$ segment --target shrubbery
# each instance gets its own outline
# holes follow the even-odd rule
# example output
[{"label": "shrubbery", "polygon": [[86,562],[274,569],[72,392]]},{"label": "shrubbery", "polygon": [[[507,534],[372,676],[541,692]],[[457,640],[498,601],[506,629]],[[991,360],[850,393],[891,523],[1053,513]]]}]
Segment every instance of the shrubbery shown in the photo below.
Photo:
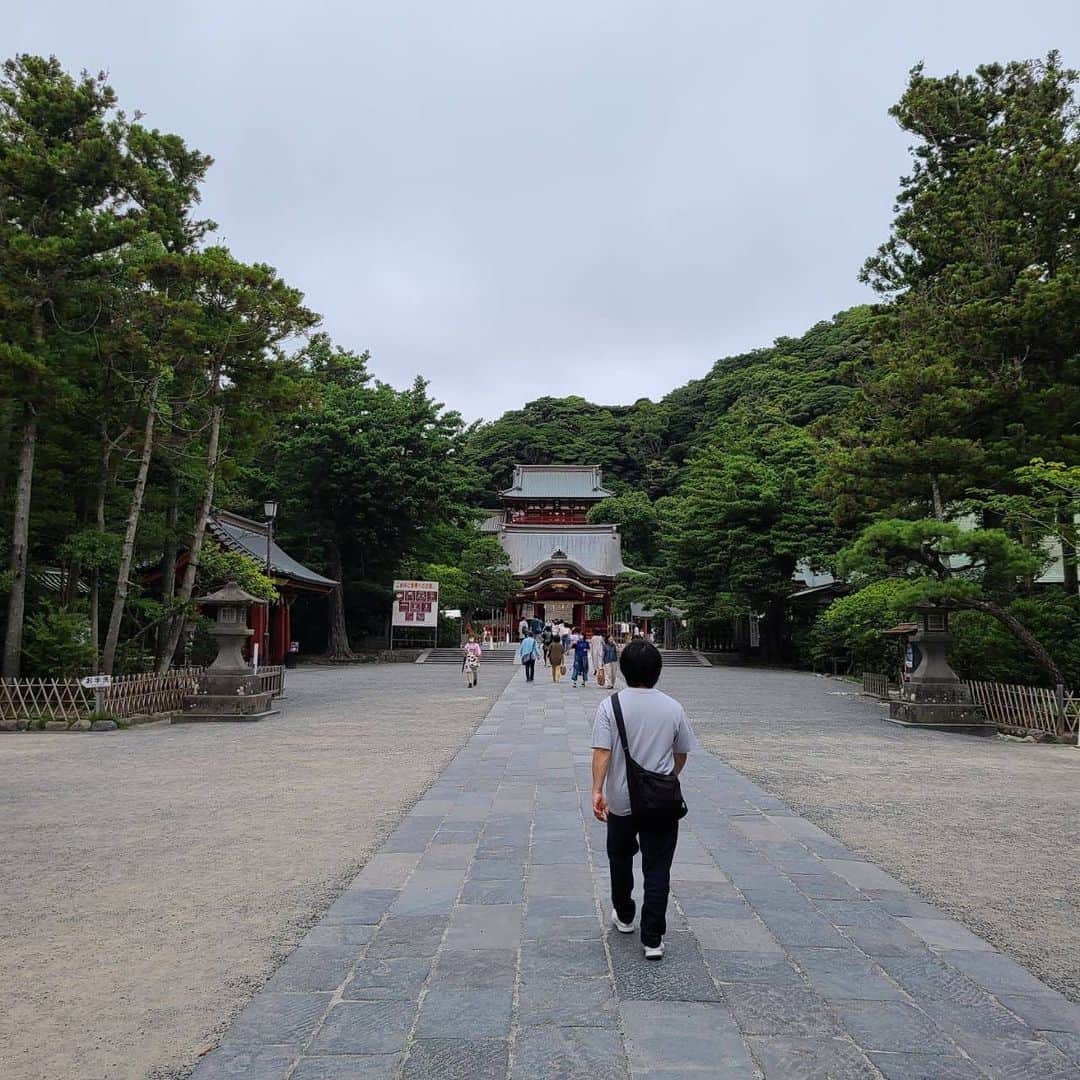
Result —
[{"label": "shrubbery", "polygon": [[90,628],[87,616],[82,612],[67,610],[51,605],[42,605],[26,622],[24,639],[25,675],[54,678],[70,678],[92,673],[96,666],[95,654],[90,639]]},{"label": "shrubbery", "polygon": [[[810,658],[816,666],[827,667],[834,658],[845,657],[851,674],[869,671],[892,674],[898,671],[903,656],[898,641],[881,636],[883,630],[911,618],[912,582],[900,579],[884,579],[837,600],[817,617],[809,636]],[[1041,685],[1047,685],[1047,673],[997,619],[978,611],[955,611],[949,623],[955,638],[949,661],[962,679]],[[1071,598],[1054,589],[1013,601],[1007,608],[1056,658],[1070,686],[1080,687],[1080,598]]]},{"label": "shrubbery", "polygon": [[[1046,673],[996,619],[978,612],[958,612],[952,618],[950,624],[955,634],[955,641],[950,654],[950,662],[961,678],[1038,685],[1047,685]],[[1071,598],[1057,591],[1048,591],[1037,596],[1017,599],[1006,609],[1015,617],[1047,648],[1057,661],[1070,687],[1080,688],[1080,598]]]},{"label": "shrubbery", "polygon": [[897,640],[883,637],[881,632],[903,620],[905,613],[903,595],[910,591],[908,582],[894,579],[886,579],[871,584],[834,602],[819,615],[809,635],[809,646],[814,666],[827,667],[834,658],[843,657],[848,658],[850,671],[857,674],[863,671],[896,672],[903,657]]}]

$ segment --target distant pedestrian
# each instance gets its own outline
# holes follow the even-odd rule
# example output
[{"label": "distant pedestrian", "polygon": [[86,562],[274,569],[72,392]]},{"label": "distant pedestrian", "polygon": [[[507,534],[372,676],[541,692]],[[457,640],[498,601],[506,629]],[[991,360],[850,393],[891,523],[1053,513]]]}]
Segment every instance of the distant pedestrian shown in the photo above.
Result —
[{"label": "distant pedestrian", "polygon": [[564,652],[569,650],[571,646],[571,628],[565,623],[560,624],[560,637],[564,648]]},{"label": "distant pedestrian", "polygon": [[472,688],[478,684],[478,671],[482,654],[482,649],[473,635],[469,635],[468,641],[463,650],[463,669],[467,687]]},{"label": "distant pedestrian", "polygon": [[590,652],[590,663],[592,672],[597,676],[603,666],[603,659],[604,637],[598,630],[593,632],[589,640]]},{"label": "distant pedestrian", "polygon": [[615,691],[618,663],[618,649],[614,639],[609,635],[605,635],[604,640],[602,658],[605,674],[605,684],[610,690]]},{"label": "distant pedestrian", "polygon": [[543,656],[543,662],[546,667],[549,662],[549,652],[551,643],[553,639],[552,627],[549,624],[544,627],[541,637]]},{"label": "distant pedestrian", "polygon": [[552,640],[549,648],[548,655],[552,676],[553,683],[559,683],[564,672],[564,647],[561,639],[557,637]]},{"label": "distant pedestrian", "polygon": [[583,686],[587,683],[589,671],[589,642],[578,632],[577,639],[573,647],[573,656],[574,660],[572,676],[572,685],[577,686],[578,676],[582,679]]},{"label": "distant pedestrian", "polygon": [[519,647],[519,655],[525,671],[526,682],[534,681],[535,664],[540,649],[534,636],[528,635],[521,643]]},{"label": "distant pedestrian", "polygon": [[[663,664],[659,651],[647,642],[635,641],[624,647],[619,663],[628,688],[603,700],[597,710],[592,735],[593,816],[607,823],[607,843],[613,907],[611,919],[617,931],[632,934],[636,907],[633,897],[633,859],[640,847],[644,879],[640,934],[646,960],[660,960],[663,955],[671,866],[677,843],[679,818],[686,812],[676,781],[696,740],[682,705],[655,688]],[[633,780],[633,796],[627,774]],[[641,777],[641,770],[652,775]]]},{"label": "distant pedestrian", "polygon": [[518,627],[519,640],[524,640],[530,633],[529,621],[523,617],[520,621]]}]

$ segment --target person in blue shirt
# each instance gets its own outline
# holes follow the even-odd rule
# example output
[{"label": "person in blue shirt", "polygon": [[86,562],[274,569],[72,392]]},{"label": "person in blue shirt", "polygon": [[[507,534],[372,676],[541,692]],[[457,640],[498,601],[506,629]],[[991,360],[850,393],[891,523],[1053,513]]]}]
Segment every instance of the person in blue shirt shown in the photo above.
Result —
[{"label": "person in blue shirt", "polygon": [[524,638],[519,647],[519,655],[525,671],[526,681],[530,682],[534,681],[535,664],[539,653],[539,647],[534,636],[530,635]]},{"label": "person in blue shirt", "polygon": [[583,686],[587,684],[589,669],[589,658],[590,648],[588,640],[581,634],[573,645],[574,661],[572,676],[572,684],[577,686],[577,678],[581,677]]}]

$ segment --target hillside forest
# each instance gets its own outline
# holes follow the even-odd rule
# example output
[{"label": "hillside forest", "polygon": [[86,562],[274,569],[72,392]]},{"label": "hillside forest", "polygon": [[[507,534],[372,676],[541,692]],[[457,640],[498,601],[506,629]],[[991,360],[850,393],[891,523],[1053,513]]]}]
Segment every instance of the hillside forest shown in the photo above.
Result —
[{"label": "hillside forest", "polygon": [[[68,73],[55,59],[19,55],[4,64],[0,84],[0,542],[4,676],[164,669],[177,660],[182,627],[199,595],[233,577],[262,598],[275,592],[259,564],[208,542],[211,507],[260,516],[264,498],[279,502],[278,538],[291,554],[342,584],[301,617],[304,650],[345,659],[383,633],[394,576],[437,577],[445,606],[477,611],[503,603],[509,578],[500,546],[476,527],[517,463],[599,464],[615,496],[593,510],[594,520],[619,523],[629,567],[618,598],[675,618],[688,640],[717,640],[739,615],[759,615],[764,661],[876,671],[896,662],[880,632],[930,600],[954,609],[954,666],[964,676],[1080,687],[1077,527],[1080,504],[1080,166],[1077,74],[1051,55],[935,77],[917,64],[890,116],[910,136],[911,157],[887,235],[869,238],[861,275],[878,301],[828,317],[798,337],[715,362],[704,375],[658,400],[610,407],[576,398],[541,398],[492,421],[469,424],[434,400],[422,376],[404,390],[378,379],[373,358],[329,339],[302,295],[271,265],[238,261],[199,212],[199,193],[213,159],[123,110],[104,75]],[[837,596],[829,606],[801,607],[792,600],[807,572],[834,576]]]}]

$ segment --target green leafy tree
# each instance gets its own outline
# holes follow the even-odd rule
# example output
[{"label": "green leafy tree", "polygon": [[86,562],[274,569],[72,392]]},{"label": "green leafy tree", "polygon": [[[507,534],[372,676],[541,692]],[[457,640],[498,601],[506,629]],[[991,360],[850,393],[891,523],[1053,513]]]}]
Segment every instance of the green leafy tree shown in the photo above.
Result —
[{"label": "green leafy tree", "polygon": [[466,520],[464,524],[440,523],[427,530],[434,534],[421,541],[420,548],[429,554],[434,546],[437,550],[436,561],[426,561],[421,557],[414,556],[404,561],[403,571],[407,576],[440,582],[440,607],[461,610],[463,623],[478,611],[502,608],[508,595],[515,591],[516,582],[510,570],[509,556],[495,537],[477,531],[475,520]]},{"label": "green leafy tree", "polygon": [[186,608],[190,605],[221,464],[225,458],[221,435],[231,433],[230,419],[241,432],[258,416],[254,431],[267,431],[284,384],[291,388],[294,365],[281,354],[283,342],[316,325],[319,317],[304,306],[302,294],[282,280],[268,264],[240,264],[225,248],[213,247],[174,260],[172,268],[177,277],[176,288],[195,303],[199,317],[191,331],[197,346],[190,351],[201,361],[192,379],[202,390],[201,408],[206,414],[205,456],[184,573],[175,593],[177,615],[172,619],[158,661],[158,670],[167,670],[178,647]]},{"label": "green leafy tree", "polygon": [[624,561],[631,567],[642,570],[655,564],[658,557],[659,535],[659,517],[653,501],[643,491],[631,491],[621,495],[602,500],[588,512],[588,521],[593,524],[614,524],[619,526]]},{"label": "green leafy tree", "polygon": [[[416,545],[422,529],[441,520],[464,520],[469,473],[460,460],[461,418],[429,397],[423,379],[402,392],[371,378],[367,368],[368,358],[334,346],[328,337],[317,334],[299,357],[304,372],[303,385],[309,400],[282,425],[269,456],[261,465],[264,478],[280,496],[286,538],[325,566],[328,574],[340,583],[329,604],[328,652],[337,657],[351,656],[346,612],[352,610],[356,624],[382,630],[391,599],[392,581]],[[289,522],[303,522],[303,531],[289,532]]]},{"label": "green leafy tree", "polygon": [[11,519],[11,580],[4,647],[4,674],[19,672],[35,466],[40,431],[62,413],[79,407],[80,376],[94,357],[89,334],[112,292],[111,263],[115,254],[151,232],[196,236],[204,226],[185,217],[209,158],[187,149],[179,139],[146,130],[117,109],[116,97],[103,75],[73,78],[52,58],[21,55],[4,63],[0,81],[0,395],[11,403],[4,417],[19,444]]},{"label": "green leafy tree", "polygon": [[1061,462],[1049,462],[1038,458],[1014,471],[1015,482],[1019,490],[1014,493],[1002,493],[991,490],[974,491],[975,506],[992,512],[1001,518],[1003,525],[1012,528],[1031,547],[1047,539],[1059,544],[1062,556],[1063,585],[1068,596],[1075,597],[1078,592],[1078,521],[1080,517],[1080,466],[1067,466]]},{"label": "green leafy tree", "polygon": [[910,608],[917,603],[932,603],[948,608],[980,612],[995,619],[1024,646],[1048,674],[1055,685],[1065,682],[1063,672],[1049,651],[1006,606],[1018,580],[1037,574],[1042,567],[1041,558],[997,529],[966,530],[957,524],[932,519],[908,520],[891,519],[875,522],[838,558],[839,571],[857,581],[896,578],[906,583],[907,590],[897,595],[897,602]]},{"label": "green leafy tree", "polygon": [[872,375],[863,385],[839,444],[829,479],[841,502],[857,509],[942,517],[973,487],[1011,492],[1016,470],[1033,458],[1073,461],[1080,449],[1080,131],[1075,91],[1077,77],[1053,52],[1044,60],[982,65],[973,73],[931,77],[918,64],[891,115],[914,137],[912,173],[902,179],[891,236],[866,263],[862,277],[893,302],[880,310]]},{"label": "green leafy tree", "polygon": [[884,637],[882,631],[894,625],[910,614],[911,589],[908,580],[885,578],[868,584],[854,592],[835,600],[817,616],[810,634],[810,649],[812,657],[819,665],[825,666],[841,656],[847,659],[849,671],[895,672],[901,659],[898,643]]}]

